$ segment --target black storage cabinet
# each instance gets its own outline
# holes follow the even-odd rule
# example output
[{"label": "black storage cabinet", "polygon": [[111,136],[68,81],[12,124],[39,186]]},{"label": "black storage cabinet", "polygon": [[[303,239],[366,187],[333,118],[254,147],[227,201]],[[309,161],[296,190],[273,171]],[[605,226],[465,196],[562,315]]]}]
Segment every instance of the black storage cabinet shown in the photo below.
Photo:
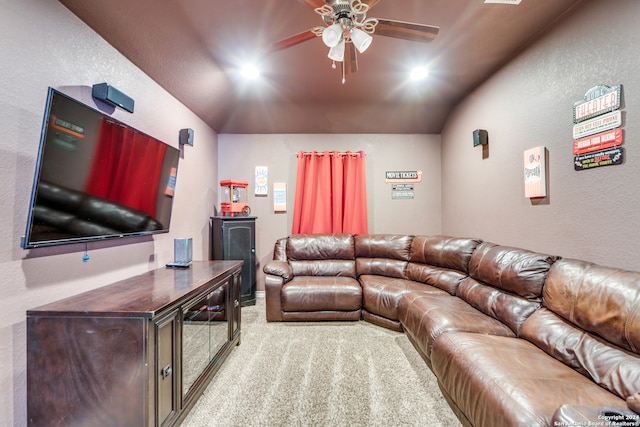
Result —
[{"label": "black storage cabinet", "polygon": [[241,272],[241,306],[255,305],[256,299],[256,265],[255,242],[255,225],[256,217],[244,216],[222,216],[220,217],[211,217],[211,227],[212,241],[211,255],[213,260],[240,260],[244,261]]}]

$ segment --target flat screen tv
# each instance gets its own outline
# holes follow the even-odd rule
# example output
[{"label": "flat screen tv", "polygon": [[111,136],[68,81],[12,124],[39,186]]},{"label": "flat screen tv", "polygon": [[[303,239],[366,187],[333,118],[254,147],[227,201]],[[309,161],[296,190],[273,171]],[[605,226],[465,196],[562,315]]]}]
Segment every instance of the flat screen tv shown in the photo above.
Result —
[{"label": "flat screen tv", "polygon": [[49,87],[26,230],[21,245],[24,249],[169,232],[169,228],[180,150],[131,127],[54,89]]}]

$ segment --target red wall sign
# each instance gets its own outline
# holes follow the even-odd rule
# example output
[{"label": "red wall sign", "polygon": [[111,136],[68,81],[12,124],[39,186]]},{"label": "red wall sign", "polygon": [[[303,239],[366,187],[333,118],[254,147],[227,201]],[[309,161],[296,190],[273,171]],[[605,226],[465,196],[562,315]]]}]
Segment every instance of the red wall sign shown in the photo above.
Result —
[{"label": "red wall sign", "polygon": [[575,155],[588,153],[595,151],[603,150],[621,145],[623,142],[623,134],[621,129],[614,129],[574,141],[573,148],[573,152]]}]

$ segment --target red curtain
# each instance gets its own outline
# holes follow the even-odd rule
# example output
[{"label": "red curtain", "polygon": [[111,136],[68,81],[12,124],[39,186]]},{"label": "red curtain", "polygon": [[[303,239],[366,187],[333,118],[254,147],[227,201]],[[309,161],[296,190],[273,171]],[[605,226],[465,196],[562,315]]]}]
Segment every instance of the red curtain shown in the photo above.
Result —
[{"label": "red curtain", "polygon": [[85,191],[96,196],[116,202],[147,213],[154,218],[156,214],[156,202],[158,190],[157,184],[162,172],[162,167],[167,146],[148,136],[108,121],[102,121],[98,143],[95,153],[92,169],[87,183]]},{"label": "red curtain", "polygon": [[365,156],[363,152],[354,153],[350,152],[342,153],[332,151],[305,153],[301,151],[298,155],[298,162],[292,233],[350,233],[355,234],[368,232]]}]

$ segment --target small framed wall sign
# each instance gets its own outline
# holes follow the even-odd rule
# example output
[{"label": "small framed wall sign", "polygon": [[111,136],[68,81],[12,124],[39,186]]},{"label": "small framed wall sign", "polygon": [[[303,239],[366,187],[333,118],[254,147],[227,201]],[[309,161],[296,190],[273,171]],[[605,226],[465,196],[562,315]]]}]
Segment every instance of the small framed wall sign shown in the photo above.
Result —
[{"label": "small framed wall sign", "polygon": [[539,146],[524,151],[524,181],[525,197],[530,198],[535,198],[546,197],[546,148],[543,146]]},{"label": "small framed wall sign", "polygon": [[286,212],[286,183],[273,183],[273,194],[274,212],[277,213],[282,212]]},{"label": "small framed wall sign", "polygon": [[255,166],[255,196],[267,196],[268,192],[268,166]]}]

